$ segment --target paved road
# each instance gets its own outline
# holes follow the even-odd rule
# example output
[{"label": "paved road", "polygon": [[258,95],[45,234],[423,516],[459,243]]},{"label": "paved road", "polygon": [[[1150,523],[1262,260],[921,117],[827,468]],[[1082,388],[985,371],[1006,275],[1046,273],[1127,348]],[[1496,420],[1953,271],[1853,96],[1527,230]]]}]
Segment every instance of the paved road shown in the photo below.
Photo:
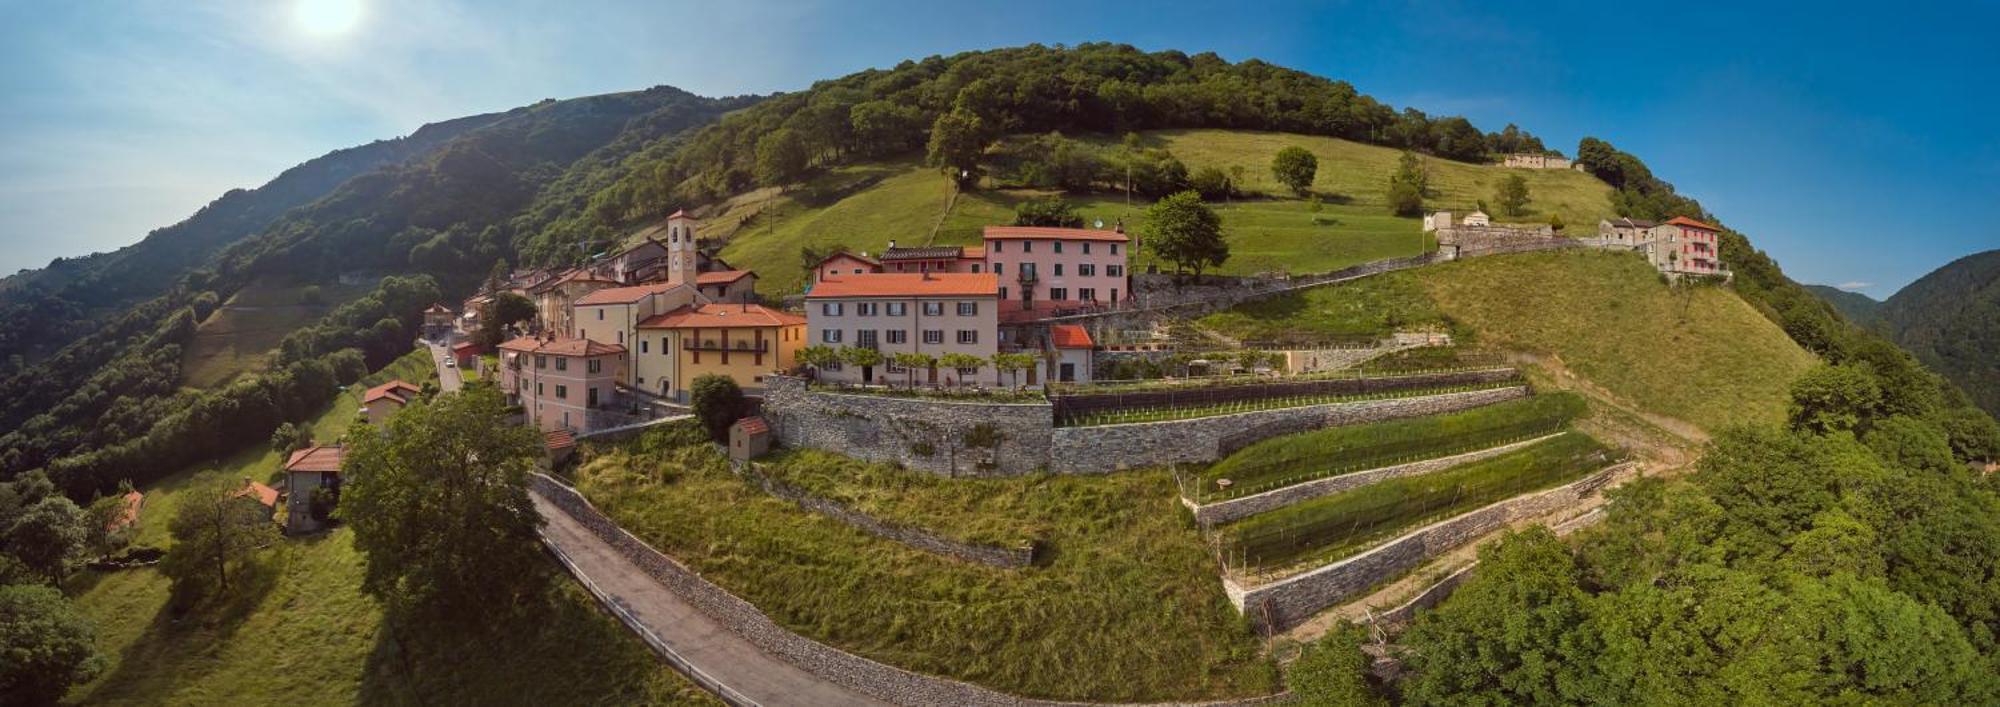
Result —
[{"label": "paved road", "polygon": [[584,577],[587,584],[638,625],[647,641],[679,658],[680,662],[739,693],[742,702],[761,705],[883,705],[888,704],[822,680],[786,662],[774,658],[705,615],[660,584],[547,500],[531,494],[538,510],[548,520],[543,537]]},{"label": "paved road", "polygon": [[459,370],[454,366],[445,366],[446,362],[450,360],[450,353],[447,346],[426,341],[425,344],[429,349],[439,374],[440,390],[446,392],[454,392],[460,390],[462,386],[462,380]]}]

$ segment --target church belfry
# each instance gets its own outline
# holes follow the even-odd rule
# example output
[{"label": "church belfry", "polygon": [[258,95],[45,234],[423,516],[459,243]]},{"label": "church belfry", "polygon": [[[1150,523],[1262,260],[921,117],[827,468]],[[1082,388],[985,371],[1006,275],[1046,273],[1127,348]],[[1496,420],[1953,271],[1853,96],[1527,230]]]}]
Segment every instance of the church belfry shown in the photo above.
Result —
[{"label": "church belfry", "polygon": [[668,252],[667,279],[668,283],[694,285],[699,271],[699,254],[696,233],[698,221],[683,211],[677,211],[668,218],[668,235],[666,244]]}]

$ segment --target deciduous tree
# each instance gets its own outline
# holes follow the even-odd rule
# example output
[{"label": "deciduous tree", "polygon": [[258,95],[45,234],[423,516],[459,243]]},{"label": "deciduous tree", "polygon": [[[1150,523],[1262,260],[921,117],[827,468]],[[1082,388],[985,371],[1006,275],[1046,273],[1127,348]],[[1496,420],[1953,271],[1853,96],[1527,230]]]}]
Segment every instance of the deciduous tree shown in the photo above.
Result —
[{"label": "deciduous tree", "polygon": [[168,526],[175,542],[161,562],[160,571],[173,580],[174,593],[185,601],[230,591],[232,577],[238,576],[254,558],[257,549],[277,538],[276,526],[270,520],[268,510],[256,500],[240,493],[245,487],[240,483],[214,479],[182,492],[179,508]]},{"label": "deciduous tree", "polygon": [[1274,178],[1298,195],[1304,195],[1309,191],[1316,176],[1317,159],[1314,154],[1302,147],[1291,146],[1282,149],[1274,157],[1271,167]]},{"label": "deciduous tree", "polygon": [[1519,174],[1509,174],[1496,186],[1495,199],[1503,213],[1511,217],[1518,217],[1526,213],[1526,206],[1530,199],[1529,188],[1525,178]]},{"label": "deciduous tree", "polygon": [[95,629],[55,588],[29,585],[0,586],[0,703],[12,705],[53,705],[58,703],[73,685],[91,680],[103,670],[104,661],[95,648]]},{"label": "deciduous tree", "polygon": [[1147,210],[1146,245],[1162,259],[1174,263],[1177,273],[1191,270],[1198,275],[1208,267],[1220,265],[1229,258],[1229,246],[1222,236],[1220,219],[1201,199],[1200,193],[1186,191],[1162,199]]},{"label": "deciduous tree", "polygon": [[721,442],[726,440],[729,426],[742,416],[745,402],[743,392],[732,377],[715,374],[704,374],[695,378],[690,385],[690,405],[695,415],[713,440]]}]

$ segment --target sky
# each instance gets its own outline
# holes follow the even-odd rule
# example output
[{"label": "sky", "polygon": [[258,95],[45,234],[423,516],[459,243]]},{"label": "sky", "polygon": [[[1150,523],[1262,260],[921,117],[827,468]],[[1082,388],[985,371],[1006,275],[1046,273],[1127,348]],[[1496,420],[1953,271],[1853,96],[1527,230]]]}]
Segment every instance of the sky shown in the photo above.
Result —
[{"label": "sky", "polygon": [[558,98],[670,85],[708,96],[802,90],[818,80],[929,55],[1031,43],[1124,42],[1149,50],[1213,51],[1230,60],[1258,59],[1353,83],[1363,94],[1437,115],[1461,114],[1488,131],[1514,122],[1570,154],[1581,136],[1598,136],[1631,153],[1771,254],[1799,281],[1837,285],[1880,298],[1952,259],[2000,246],[2000,231],[1987,214],[2000,205],[2000,94],[1992,90],[2000,70],[2000,3],[1818,4],[1537,2],[1097,3],[1080,0],[995,3],[731,0],[727,2],[463,0],[0,0],[0,272],[46,265],[49,259],[117,248],[185,217],[231,188],[254,188],[292,165],[343,147],[409,134],[422,124]]}]

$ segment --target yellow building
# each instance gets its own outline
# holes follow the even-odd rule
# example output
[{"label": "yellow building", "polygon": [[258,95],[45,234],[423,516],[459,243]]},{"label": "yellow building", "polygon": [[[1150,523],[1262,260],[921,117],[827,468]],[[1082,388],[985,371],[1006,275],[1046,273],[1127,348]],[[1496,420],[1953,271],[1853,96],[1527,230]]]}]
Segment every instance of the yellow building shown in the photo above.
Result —
[{"label": "yellow building", "polygon": [[687,388],[695,378],[708,373],[729,376],[748,394],[762,394],[765,375],[794,367],[797,350],[806,344],[806,318],[759,305],[739,304],[706,304],[685,307],[645,320],[638,325],[638,336],[647,343],[646,352],[637,355],[635,362],[639,375],[650,381],[648,390],[684,402]]}]

